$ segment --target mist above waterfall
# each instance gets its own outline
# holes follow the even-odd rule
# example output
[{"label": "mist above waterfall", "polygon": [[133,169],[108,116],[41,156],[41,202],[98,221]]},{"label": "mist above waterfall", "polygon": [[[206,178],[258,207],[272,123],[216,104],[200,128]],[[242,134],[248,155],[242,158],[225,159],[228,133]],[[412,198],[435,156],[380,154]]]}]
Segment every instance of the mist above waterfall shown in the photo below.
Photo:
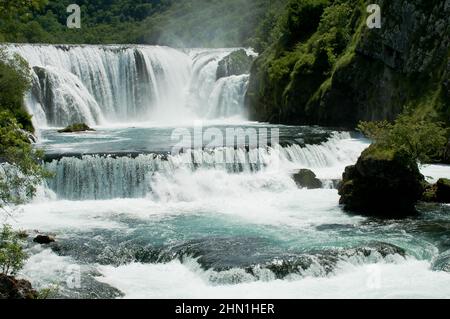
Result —
[{"label": "mist above waterfall", "polygon": [[37,127],[55,127],[64,126],[77,122],[84,122],[90,125],[105,125],[113,123],[127,123],[146,122],[174,124],[189,120],[227,118],[238,116],[243,117],[245,113],[243,103],[248,81],[248,75],[227,77],[217,80],[216,73],[219,61],[237,49],[200,49],[178,50],[166,47],[154,46],[62,46],[40,45],[11,45],[7,48],[26,59],[32,68],[33,86],[26,100],[27,107]]},{"label": "mist above waterfall", "polygon": [[217,0],[190,0],[188,1],[172,1],[169,8],[163,12],[149,17],[142,23],[148,27],[142,32],[141,41],[148,43],[155,43],[180,48],[210,47],[215,48],[241,46],[249,46],[255,36],[255,32],[267,13],[268,8],[281,7],[286,0],[229,0],[225,1]]}]

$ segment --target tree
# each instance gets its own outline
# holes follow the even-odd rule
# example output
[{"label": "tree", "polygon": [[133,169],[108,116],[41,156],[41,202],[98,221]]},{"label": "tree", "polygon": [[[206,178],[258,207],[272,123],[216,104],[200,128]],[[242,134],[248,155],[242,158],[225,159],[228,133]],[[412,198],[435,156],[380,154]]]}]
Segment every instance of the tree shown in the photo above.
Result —
[{"label": "tree", "polygon": [[2,0],[0,3],[0,18],[5,19],[10,19],[16,15],[25,15],[29,14],[31,9],[40,9],[44,7],[48,0]]},{"label": "tree", "polygon": [[48,174],[40,164],[43,155],[42,151],[34,149],[29,139],[29,132],[34,131],[31,122],[31,118],[27,113],[23,105],[24,95],[30,85],[30,71],[27,63],[22,59],[16,56],[11,57],[6,51],[0,49],[0,209],[5,211],[9,207],[23,203],[34,195],[37,186]]},{"label": "tree", "polygon": [[21,243],[22,239],[19,233],[13,231],[11,227],[5,224],[0,232],[0,274],[8,276],[12,276],[16,275],[18,271],[22,269],[27,256],[22,247]]},{"label": "tree", "polygon": [[429,162],[442,156],[447,142],[448,133],[443,123],[437,122],[427,119],[421,119],[409,114],[401,114],[393,124],[386,121],[376,122],[361,122],[358,127],[361,132],[374,141],[375,144],[384,149],[391,149],[405,152],[418,162],[425,163]]},{"label": "tree", "polygon": [[6,211],[6,207],[22,204],[34,195],[36,191],[36,187],[41,183],[42,179],[50,175],[41,165],[43,155],[42,151],[34,149],[28,138],[28,135],[9,112],[0,112],[0,119],[0,208]]},{"label": "tree", "polygon": [[21,124],[23,128],[31,132],[33,131],[31,120],[31,118],[27,113],[24,106],[24,97],[30,86],[31,80],[30,70],[26,61],[18,55],[11,56],[4,49],[0,48],[0,111],[9,111],[17,120]]}]

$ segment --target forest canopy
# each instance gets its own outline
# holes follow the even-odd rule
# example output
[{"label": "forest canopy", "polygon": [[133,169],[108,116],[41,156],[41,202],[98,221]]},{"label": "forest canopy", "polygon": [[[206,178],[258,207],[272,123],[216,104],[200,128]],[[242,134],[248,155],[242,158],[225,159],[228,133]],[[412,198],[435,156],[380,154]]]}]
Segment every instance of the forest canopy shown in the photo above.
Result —
[{"label": "forest canopy", "polygon": [[[133,44],[158,44],[179,47],[198,47],[247,46],[254,42],[257,30],[264,27],[268,15],[283,6],[286,0],[181,0],[25,0],[17,1],[5,0],[0,6],[0,10],[9,19],[0,19],[0,41],[6,42],[96,44],[128,43]],[[70,29],[65,25],[69,14],[66,9],[72,3],[79,4],[81,11],[81,29]]]}]

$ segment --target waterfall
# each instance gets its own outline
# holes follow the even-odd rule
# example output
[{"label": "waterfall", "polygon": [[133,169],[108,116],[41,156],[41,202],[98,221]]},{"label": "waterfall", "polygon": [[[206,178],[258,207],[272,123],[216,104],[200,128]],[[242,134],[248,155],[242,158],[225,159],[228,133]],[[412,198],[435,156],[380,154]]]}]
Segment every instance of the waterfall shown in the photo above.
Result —
[{"label": "waterfall", "polygon": [[111,46],[25,45],[6,45],[9,52],[18,54],[26,60],[32,69],[33,83],[32,88],[26,99],[26,104],[36,127],[57,127],[64,126],[77,122],[85,122],[90,125],[106,125],[110,123],[159,122],[177,122],[177,120],[223,118],[244,115],[243,101],[248,81],[248,75],[234,76],[217,80],[216,73],[218,62],[236,49],[204,49],[178,50],[166,47],[154,46]]},{"label": "waterfall", "polygon": [[[181,175],[183,179],[192,179],[195,172],[202,171],[209,171],[219,174],[224,173],[229,176],[239,174],[249,175],[268,172],[279,172],[283,175],[300,168],[309,168],[315,171],[322,169],[332,169],[341,173],[345,166],[354,163],[361,152],[367,146],[363,143],[347,144],[350,138],[349,133],[336,133],[327,141],[319,145],[307,145],[303,147],[296,145],[283,147],[277,144],[272,147],[251,149],[226,147],[207,150],[188,150],[178,155],[158,155],[154,154],[142,155],[135,158],[127,157],[100,156],[66,157],[46,164],[46,168],[56,173],[54,177],[48,181],[48,186],[61,198],[75,200],[123,198],[141,198],[158,191],[155,180],[168,179]],[[209,175],[205,182],[211,183]]]},{"label": "waterfall", "polygon": [[[218,49],[212,50],[196,49],[188,52],[193,62],[192,79],[192,83],[190,89],[191,107],[197,110],[197,113],[203,114],[205,118],[209,119],[216,118],[225,118],[233,116],[244,116],[245,113],[243,109],[245,95],[249,80],[249,75],[232,76],[216,80],[217,69],[220,61],[233,51],[229,49]],[[252,51],[248,49],[247,54],[254,55]]]}]

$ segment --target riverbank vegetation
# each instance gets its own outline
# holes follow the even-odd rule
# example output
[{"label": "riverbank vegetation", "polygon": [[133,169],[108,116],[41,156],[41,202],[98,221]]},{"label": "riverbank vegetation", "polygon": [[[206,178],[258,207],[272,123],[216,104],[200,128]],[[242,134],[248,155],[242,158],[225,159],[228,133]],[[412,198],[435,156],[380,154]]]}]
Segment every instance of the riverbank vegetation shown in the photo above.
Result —
[{"label": "riverbank vegetation", "polygon": [[384,150],[397,150],[405,153],[417,162],[424,163],[430,163],[434,161],[440,161],[444,155],[447,143],[448,132],[443,123],[437,122],[427,119],[423,119],[407,114],[402,114],[392,123],[387,121],[363,122],[359,124],[358,129],[366,136],[370,138],[379,149]]}]

